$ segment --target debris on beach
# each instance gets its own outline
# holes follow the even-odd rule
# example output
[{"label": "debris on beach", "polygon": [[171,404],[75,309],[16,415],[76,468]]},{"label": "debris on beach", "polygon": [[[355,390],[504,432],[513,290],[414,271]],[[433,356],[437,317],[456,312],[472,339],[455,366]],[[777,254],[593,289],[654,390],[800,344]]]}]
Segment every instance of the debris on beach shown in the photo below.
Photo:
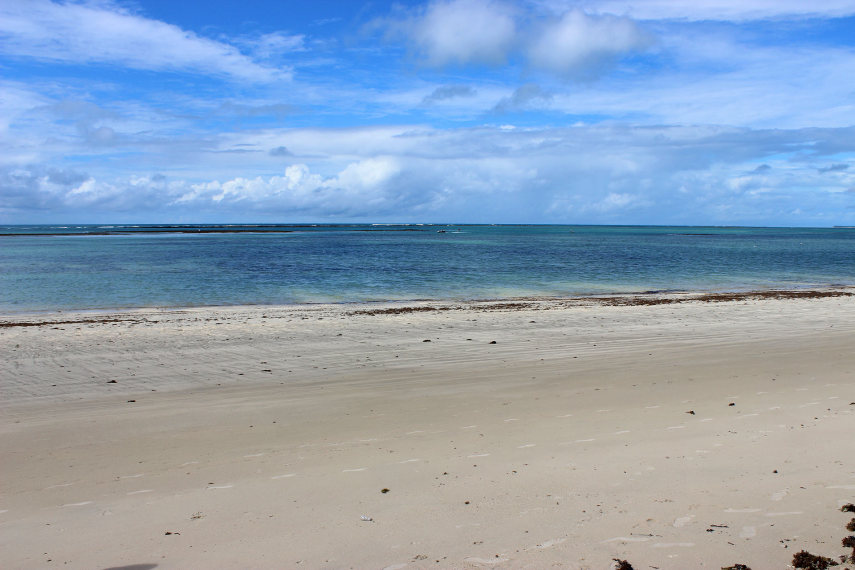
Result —
[{"label": "debris on beach", "polygon": [[617,564],[614,565],[615,570],[634,570],[633,566],[626,560],[622,560],[616,558],[612,560]]},{"label": "debris on beach", "polygon": [[374,522],[374,519],[371,517],[366,515],[362,515],[360,518],[361,521],[366,522]]},{"label": "debris on beach", "polygon": [[846,529],[849,531],[855,532],[855,518],[854,518],[847,524]]},{"label": "debris on beach", "polygon": [[793,556],[792,564],[796,569],[813,570],[826,570],[831,566],[836,566],[839,564],[832,559],[825,557],[811,554],[804,550],[802,550]]},{"label": "debris on beach", "polygon": [[840,510],[843,512],[855,512],[855,506],[851,503],[845,504],[847,505],[842,506]]},{"label": "debris on beach", "polygon": [[383,488],[382,490],[381,488],[381,493],[385,494],[389,492],[391,490],[387,488]]},{"label": "debris on beach", "polygon": [[743,564],[737,564],[730,566],[726,567],[722,567],[722,569],[720,570],[750,570],[752,569],[748,566]]}]

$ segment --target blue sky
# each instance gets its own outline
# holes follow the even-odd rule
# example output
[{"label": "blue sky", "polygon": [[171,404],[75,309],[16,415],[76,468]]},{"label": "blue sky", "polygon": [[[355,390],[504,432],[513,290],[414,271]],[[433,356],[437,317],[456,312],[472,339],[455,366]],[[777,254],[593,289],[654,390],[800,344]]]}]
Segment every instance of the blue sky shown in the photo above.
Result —
[{"label": "blue sky", "polygon": [[695,0],[439,0],[423,2],[281,1],[93,1],[0,0],[0,223],[319,222],[417,222],[774,225],[809,226],[855,225],[855,0]]}]

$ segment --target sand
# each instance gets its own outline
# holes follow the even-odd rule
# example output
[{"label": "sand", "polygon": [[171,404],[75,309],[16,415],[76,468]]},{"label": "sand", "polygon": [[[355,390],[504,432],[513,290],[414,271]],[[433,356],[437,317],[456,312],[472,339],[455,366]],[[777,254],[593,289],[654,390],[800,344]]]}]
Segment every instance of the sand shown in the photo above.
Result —
[{"label": "sand", "polygon": [[746,297],[711,302],[674,298],[663,304],[551,300],[510,303],[418,304],[413,311],[395,305],[219,308],[6,316],[0,319],[0,458],[0,568],[611,568],[616,557],[638,568],[715,568],[741,563],[756,569],[785,568],[800,549],[837,558],[847,552],[839,545],[852,514],[840,512],[841,505],[855,501],[855,299],[850,296],[781,299]]}]

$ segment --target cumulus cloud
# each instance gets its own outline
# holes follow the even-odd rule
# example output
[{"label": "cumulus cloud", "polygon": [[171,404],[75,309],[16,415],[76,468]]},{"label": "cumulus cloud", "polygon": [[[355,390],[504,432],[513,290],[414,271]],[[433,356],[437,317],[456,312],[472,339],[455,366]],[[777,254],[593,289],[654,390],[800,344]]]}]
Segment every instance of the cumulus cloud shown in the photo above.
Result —
[{"label": "cumulus cloud", "polygon": [[539,86],[535,84],[527,84],[516,89],[511,95],[500,100],[493,109],[493,112],[500,113],[504,113],[523,110],[531,106],[537,102],[545,103],[552,99],[552,95],[544,90]]},{"label": "cumulus cloud", "polygon": [[406,33],[411,39],[418,53],[428,65],[441,66],[452,64],[503,64],[515,40],[516,26],[510,5],[494,0],[435,0],[428,5],[420,16],[414,19],[396,24],[398,31]]},{"label": "cumulus cloud", "polygon": [[670,0],[540,0],[543,4],[554,10],[565,10],[572,6],[594,13],[607,13],[628,16],[639,19],[674,19],[698,21],[703,20],[737,21],[789,17],[845,17],[855,14],[855,3],[850,0],[825,0],[821,2],[805,2],[801,0],[695,0],[691,2],[678,2]]},{"label": "cumulus cloud", "polygon": [[631,19],[609,15],[592,16],[578,10],[574,10],[566,13],[558,19],[545,23],[528,48],[529,59],[532,66],[549,71],[561,76],[580,79],[590,79],[600,74],[603,69],[610,66],[626,54],[647,48],[652,41]]},{"label": "cumulus cloud", "polygon": [[153,71],[185,71],[252,81],[265,81],[288,76],[286,72],[263,66],[244,55],[234,46],[202,37],[173,25],[131,13],[110,2],[90,3],[59,3],[48,0],[28,0],[24,2],[6,1],[0,2],[0,50],[8,57],[30,58],[50,62],[57,62],[74,65],[97,63]]},{"label": "cumulus cloud", "polygon": [[[9,168],[0,172],[0,219],[10,222],[25,215],[32,219],[42,212],[89,212],[103,219],[116,212],[150,219],[152,212],[168,211],[195,220],[204,215],[223,221],[276,216],[280,219],[449,220],[500,222],[631,223],[643,220],[649,223],[800,224],[854,224],[855,220],[848,208],[855,176],[851,169],[836,170],[834,176],[818,172],[815,164],[839,158],[841,150],[836,141],[851,141],[854,129],[757,130],[717,127],[638,127],[606,125],[559,128],[502,129],[485,127],[448,130],[390,128],[321,130],[293,129],[279,134],[301,151],[302,161],[274,174],[246,176],[247,166],[242,160],[224,164],[222,156],[196,169],[203,175],[194,180],[174,174],[108,176],[65,169],[41,167]],[[274,144],[257,142],[261,148],[277,148]],[[798,206],[803,214],[791,214]]]},{"label": "cumulus cloud", "polygon": [[294,155],[285,145],[280,145],[269,150],[269,155],[276,157],[289,157]]},{"label": "cumulus cloud", "polygon": [[477,93],[471,86],[457,85],[447,85],[438,87],[432,91],[429,95],[425,96],[422,101],[422,105],[429,105],[461,97],[472,97]]},{"label": "cumulus cloud", "polygon": [[631,18],[609,14],[591,15],[578,9],[568,9],[557,14],[538,17],[534,12],[528,13],[497,0],[434,0],[421,13],[389,24],[391,29],[407,39],[426,64],[437,67],[472,64],[502,65],[515,57],[526,59],[532,68],[574,79],[591,79],[626,54],[646,49],[652,40]]},{"label": "cumulus cloud", "polygon": [[819,173],[834,172],[841,172],[849,169],[850,164],[846,163],[835,163],[825,167],[819,168],[818,171]]}]

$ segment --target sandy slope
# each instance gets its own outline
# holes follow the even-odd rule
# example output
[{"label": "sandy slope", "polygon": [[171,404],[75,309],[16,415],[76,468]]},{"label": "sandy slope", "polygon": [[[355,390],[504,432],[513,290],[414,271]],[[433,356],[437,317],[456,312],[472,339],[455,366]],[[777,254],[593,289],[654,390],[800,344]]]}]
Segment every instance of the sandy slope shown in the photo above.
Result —
[{"label": "sandy slope", "polygon": [[2,415],[0,422],[0,567],[141,568],[609,568],[613,558],[626,558],[637,568],[716,568],[740,562],[755,568],[784,568],[800,548],[837,557],[848,516],[838,507],[855,499],[855,404],[855,299],[841,297],[620,306],[584,303],[539,302],[516,307],[429,305],[447,309],[372,315],[377,307],[241,308],[5,317],[0,328]]}]

